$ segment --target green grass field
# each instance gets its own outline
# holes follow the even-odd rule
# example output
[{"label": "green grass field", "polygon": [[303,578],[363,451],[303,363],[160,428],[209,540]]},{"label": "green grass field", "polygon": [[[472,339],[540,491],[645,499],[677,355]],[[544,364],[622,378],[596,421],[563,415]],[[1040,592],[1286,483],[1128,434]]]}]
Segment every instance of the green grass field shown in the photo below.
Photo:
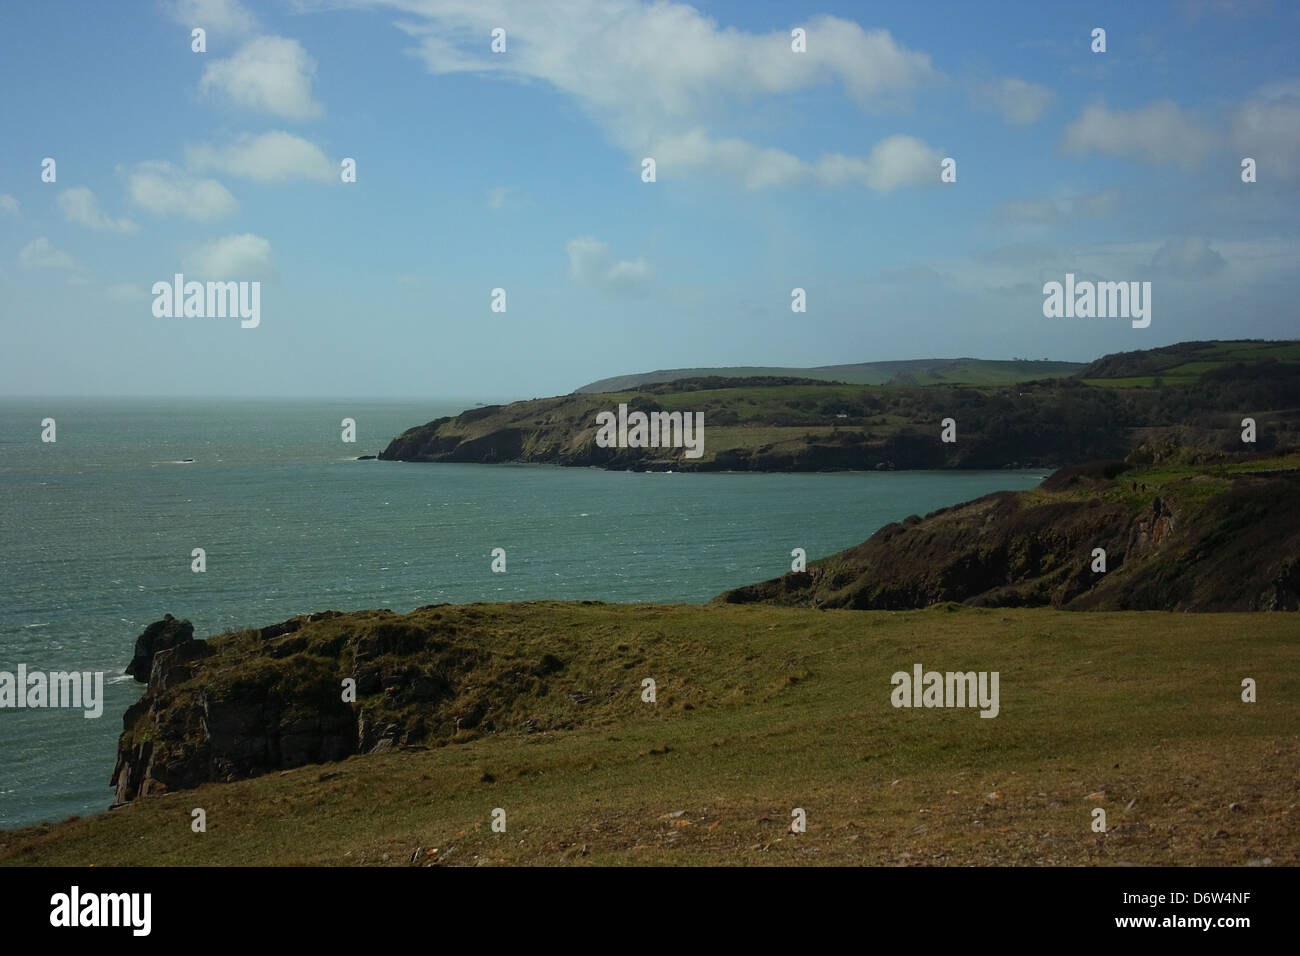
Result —
[{"label": "green grass field", "polygon": [[1146,351],[1108,356],[1088,367],[1082,374],[1082,381],[1091,386],[1114,388],[1146,388],[1195,384],[1206,373],[1234,364],[1266,361],[1293,362],[1300,360],[1300,343],[1292,341],[1213,341],[1209,342],[1181,343]]},{"label": "green grass field", "polygon": [[871,362],[807,368],[787,367],[712,367],[681,369],[616,376],[589,383],[576,391],[587,393],[618,391],[638,388],[651,383],[715,376],[730,377],[779,376],[816,379],[860,385],[904,384],[910,385],[946,384],[994,385],[1074,375],[1084,367],[1083,363],[1025,359],[995,360],[963,358]]},{"label": "green grass field", "polygon": [[[1300,861],[1300,625],[1289,614],[1193,615],[939,608],[910,612],[817,611],[739,606],[630,606],[539,602],[438,609],[463,624],[461,638],[505,654],[553,653],[565,662],[545,695],[509,704],[512,719],[535,713],[550,730],[529,734],[514,720],[489,733],[461,733],[447,746],[374,755],[141,799],[117,811],[0,834],[0,863],[99,866],[126,864],[839,864],[1295,864]],[[928,669],[1000,672],[1000,715],[987,720],[975,709],[894,709],[889,676],[916,663]],[[322,638],[370,619],[351,615],[318,624]],[[1242,702],[1242,679],[1258,681],[1258,702]],[[191,810],[206,810],[207,833],[191,832]],[[794,808],[807,812],[807,832],[789,831]],[[641,681],[657,681],[657,703],[641,701]],[[428,609],[400,618],[418,627],[433,621]],[[1107,832],[1093,832],[1094,808],[1106,810]],[[506,812],[506,833],[492,832],[495,808]]]}]

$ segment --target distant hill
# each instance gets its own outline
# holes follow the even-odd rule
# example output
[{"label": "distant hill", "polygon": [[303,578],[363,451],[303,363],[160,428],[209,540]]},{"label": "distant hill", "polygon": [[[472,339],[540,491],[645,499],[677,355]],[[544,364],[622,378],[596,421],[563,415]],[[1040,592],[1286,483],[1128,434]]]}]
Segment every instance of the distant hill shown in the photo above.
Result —
[{"label": "distant hill", "polygon": [[[1221,451],[1241,450],[1241,419],[1255,418],[1258,434],[1255,452],[1273,451],[1300,444],[1300,359],[1300,343],[1195,343],[1106,357],[1086,367],[1091,379],[1074,375],[1010,384],[957,384],[945,381],[914,387],[917,380],[955,371],[895,362],[894,379],[909,377],[911,384],[845,384],[803,376],[697,377],[642,385],[615,392],[580,393],[475,409],[407,430],[392,441],[379,458],[404,461],[529,462],[635,470],[720,471],[788,471],[1034,467],[1052,468],[1106,458],[1124,458],[1146,446],[1150,457],[1167,457],[1170,448],[1191,447]],[[623,405],[640,413],[703,413],[706,432],[701,455],[687,459],[681,447],[601,447],[596,444],[596,415]],[[940,425],[947,417],[956,420],[956,442],[941,442]],[[990,373],[1000,363],[984,362]]]},{"label": "distant hill", "polygon": [[959,358],[886,361],[807,368],[781,367],[733,367],[672,369],[610,377],[586,385],[576,390],[578,394],[626,391],[650,385],[687,379],[711,377],[747,378],[760,377],[791,377],[851,384],[881,385],[978,384],[1004,384],[1074,375],[1085,367],[1084,363],[1062,362],[1043,360],[992,360]]},{"label": "distant hill", "polygon": [[1159,348],[1110,354],[1090,363],[1078,373],[1077,377],[1089,383],[1112,387],[1152,387],[1164,385],[1184,385],[1200,381],[1205,374],[1236,365],[1275,362],[1300,362],[1300,341],[1229,340],[1185,342]]}]

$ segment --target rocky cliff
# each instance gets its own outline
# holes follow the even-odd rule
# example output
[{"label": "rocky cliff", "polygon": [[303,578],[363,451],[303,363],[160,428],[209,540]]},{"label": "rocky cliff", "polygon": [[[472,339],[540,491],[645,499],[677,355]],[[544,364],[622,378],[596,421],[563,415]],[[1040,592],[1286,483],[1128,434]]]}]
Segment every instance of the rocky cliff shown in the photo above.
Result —
[{"label": "rocky cliff", "polygon": [[193,624],[187,620],[177,620],[170,614],[166,614],[163,619],[150,625],[146,629],[137,639],[132,659],[124,672],[142,683],[147,683],[150,679],[153,661],[156,654],[193,639]]},{"label": "rocky cliff", "polygon": [[[860,545],[808,565],[808,570],[727,592],[714,601],[860,609],[907,609],[949,601],[989,607],[1049,606],[1073,610],[1243,611],[1300,609],[1300,459],[1224,462],[1215,465],[1136,468],[1124,462],[1102,462],[1060,470],[1032,492],[999,493],[885,526]],[[1105,571],[1099,569],[1097,548],[1104,552]]]},{"label": "rocky cliff", "polygon": [[[476,606],[430,606],[401,616],[385,610],[344,613],[333,611],[298,617],[265,628],[185,641],[153,654],[146,693],[126,711],[112,779],[118,805],[152,793],[167,792],[400,747],[434,747],[500,728],[533,733],[601,716],[604,691],[627,681],[621,654],[588,656],[586,665],[570,669],[557,655],[568,636],[545,638],[523,618],[545,613],[544,605],[500,605],[488,624]],[[575,702],[584,704],[580,714],[571,713]],[[555,681],[566,682],[551,695]]]}]

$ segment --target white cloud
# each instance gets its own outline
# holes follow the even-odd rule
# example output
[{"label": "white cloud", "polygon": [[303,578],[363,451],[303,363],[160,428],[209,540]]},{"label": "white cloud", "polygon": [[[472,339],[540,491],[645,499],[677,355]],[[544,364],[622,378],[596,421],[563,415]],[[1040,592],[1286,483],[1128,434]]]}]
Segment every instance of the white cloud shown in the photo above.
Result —
[{"label": "white cloud", "polygon": [[964,293],[1028,291],[1039,294],[1043,283],[1052,280],[1060,281],[1068,271],[1078,278],[1123,280],[1140,279],[1147,275],[1151,258],[1160,244],[1156,242],[1138,241],[1083,244],[1058,247],[1023,242],[933,265],[952,287]]},{"label": "white cloud", "polygon": [[974,86],[972,95],[976,103],[985,108],[995,110],[1001,114],[1005,121],[1014,125],[1029,125],[1037,121],[1053,103],[1055,95],[1051,89],[1019,78],[1008,76]]},{"label": "white cloud", "polygon": [[994,251],[936,263],[932,266],[952,288],[969,294],[1017,292],[1037,296],[1046,281],[1061,281],[1068,271],[1077,277],[1112,281],[1167,280],[1161,288],[1182,287],[1185,279],[1205,279],[1219,293],[1234,295],[1253,284],[1294,278],[1300,262],[1300,240],[1292,238],[1268,238],[1210,241],[1202,237],[1087,243],[1056,247],[1026,243],[1004,246]]},{"label": "white cloud", "polygon": [[648,263],[642,257],[632,261],[618,261],[608,270],[606,281],[609,285],[619,287],[629,287],[638,285],[650,278],[652,271]]},{"label": "white cloud", "polygon": [[1201,278],[1222,270],[1226,264],[1224,256],[1211,247],[1206,239],[1198,237],[1168,240],[1156,251],[1151,260],[1151,271],[1180,278]]},{"label": "white cloud", "polygon": [[238,0],[173,0],[167,6],[167,13],[174,22],[190,28],[201,27],[209,34],[243,35],[252,32],[258,28],[256,17]]},{"label": "white cloud", "polygon": [[[392,4],[428,20],[427,24],[399,23],[407,33],[421,39],[417,51],[431,73],[494,71],[518,80],[541,79],[574,96],[592,109],[630,120],[644,107],[666,118],[693,120],[717,100],[793,92],[836,81],[859,102],[874,103],[939,79],[928,55],[902,48],[886,30],[865,30],[854,22],[822,14],[800,24],[807,32],[808,53],[792,53],[788,28],[761,34],[719,28],[715,21],[686,4],[669,2],[647,4],[631,0],[577,0],[564,5],[517,4],[506,14],[500,4],[470,0],[408,0]],[[495,27],[508,22],[509,57],[492,54],[483,39]]]},{"label": "white cloud", "polygon": [[19,210],[19,204],[15,197],[8,194],[0,194],[0,209],[6,213],[12,215],[17,215]]},{"label": "white cloud", "polygon": [[692,172],[705,169],[739,180],[748,189],[790,185],[808,177],[810,169],[802,160],[780,149],[761,147],[744,140],[732,138],[713,139],[700,127],[683,135],[661,139],[648,152],[656,161],[656,174],[670,176],[679,170]]},{"label": "white cloud", "polygon": [[20,251],[19,258],[20,264],[25,268],[48,268],[74,270],[78,268],[74,260],[65,253],[57,249],[45,238],[41,237],[33,240]]},{"label": "white cloud", "polygon": [[278,182],[298,177],[324,182],[338,181],[339,170],[314,143],[283,131],[271,131],[260,135],[242,134],[232,144],[219,149],[207,144],[187,149],[187,166],[196,171],[215,170],[265,183]]},{"label": "white cloud", "polygon": [[249,280],[263,280],[275,278],[277,274],[273,263],[270,242],[264,238],[251,234],[229,236],[202,244],[183,258],[183,271],[202,281]]},{"label": "white cloud", "polygon": [[1256,91],[1234,113],[1231,123],[1230,140],[1243,157],[1248,156],[1255,159],[1258,165],[1257,175],[1260,183],[1272,179],[1289,182],[1300,179],[1300,80],[1287,80],[1269,84]]},{"label": "white cloud", "polygon": [[512,188],[505,186],[497,186],[488,191],[488,204],[490,208],[495,209],[503,208],[506,203]]},{"label": "white cloud", "polygon": [[780,149],[759,146],[744,140],[732,138],[712,139],[703,129],[697,128],[684,135],[659,141],[652,149],[657,173],[670,175],[679,170],[709,170],[735,179],[751,190],[813,182],[830,187],[857,184],[879,191],[888,191],[904,185],[926,185],[939,182],[941,153],[920,140],[906,135],[895,135],[878,142],[866,158],[827,153],[811,164]]},{"label": "white cloud", "polygon": [[57,199],[66,220],[95,230],[132,233],[139,229],[135,223],[127,219],[114,220],[102,212],[92,191],[86,187],[74,187],[63,192]]},{"label": "white cloud", "polygon": [[569,258],[571,274],[575,281],[591,287],[629,291],[640,287],[653,274],[649,265],[642,257],[632,261],[612,262],[608,244],[588,236],[566,241],[566,251]]},{"label": "white cloud", "polygon": [[913,136],[896,134],[879,141],[866,158],[848,157],[832,154],[819,159],[814,169],[817,179],[825,185],[837,185],[845,181],[855,181],[876,191],[888,191],[903,186],[933,185],[939,183],[941,152]]},{"label": "white cloud", "polygon": [[1084,153],[1093,151],[1156,163],[1173,162],[1187,169],[1198,165],[1212,142],[1212,134],[1170,100],[1160,100],[1134,111],[1110,110],[1103,104],[1095,104],[1086,108],[1081,115],[1066,126],[1062,146],[1068,153]]},{"label": "white cloud", "polygon": [[128,180],[128,191],[133,202],[158,216],[178,216],[200,222],[212,221],[231,214],[238,208],[238,203],[224,186],[212,179],[195,179],[166,161],[147,161],[139,164]]},{"label": "white cloud", "polygon": [[[465,72],[490,73],[521,83],[541,81],[568,95],[607,131],[612,141],[636,160],[671,147],[682,168],[709,169],[739,176],[749,189],[810,179],[806,161],[785,152],[716,133],[709,123],[750,106],[755,100],[835,85],[864,107],[892,107],[911,91],[942,79],[928,55],[902,47],[886,30],[868,30],[849,20],[823,15],[762,34],[720,27],[716,21],[685,3],[630,0],[572,0],[566,4],[524,3],[507,7],[491,0],[359,0],[398,8],[409,17],[396,25],[418,41],[415,51],[431,74]],[[492,54],[485,39],[495,26],[506,26],[509,55]],[[796,24],[807,31],[807,53],[792,53],[790,31]]]},{"label": "white cloud", "polygon": [[1289,237],[1259,237],[1240,240],[1215,240],[1215,246],[1228,265],[1225,277],[1237,289],[1282,275],[1295,276],[1300,262],[1300,240]]},{"label": "white cloud", "polygon": [[146,300],[150,297],[143,288],[132,283],[117,283],[105,287],[105,295],[116,300],[126,302],[134,302]]},{"label": "white cloud", "polygon": [[200,81],[200,92],[216,91],[240,107],[296,120],[309,119],[323,114],[323,108],[312,97],[312,82],[316,69],[316,63],[297,41],[275,36],[258,36],[244,44],[231,58],[213,61],[207,66]]}]

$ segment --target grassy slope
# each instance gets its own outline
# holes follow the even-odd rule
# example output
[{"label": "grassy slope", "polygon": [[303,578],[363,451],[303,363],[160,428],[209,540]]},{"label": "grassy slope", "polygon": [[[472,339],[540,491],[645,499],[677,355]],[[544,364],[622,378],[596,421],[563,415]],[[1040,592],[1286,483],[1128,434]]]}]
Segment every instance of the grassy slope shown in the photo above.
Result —
[{"label": "grassy slope", "polygon": [[1229,341],[1188,342],[1157,349],[1111,355],[1092,363],[1077,374],[1084,382],[1093,386],[1115,388],[1153,388],[1161,385],[1174,386],[1195,383],[1206,372],[1239,362],[1247,363],[1272,360],[1291,363],[1300,359],[1300,343],[1292,341],[1271,342],[1241,340]]},{"label": "grassy slope", "polygon": [[[0,835],[0,862],[42,864],[407,864],[412,855],[449,864],[1038,863],[1243,864],[1261,857],[1295,865],[1300,841],[1300,670],[1296,663],[1296,621],[1291,615],[1062,614],[1044,610],[932,610],[889,613],[738,607],[580,605],[547,603],[472,606],[482,625],[474,633],[497,652],[533,655],[543,646],[568,661],[546,706],[568,714],[574,729],[529,735],[513,728],[427,751],[381,754],[142,800],[110,813]],[[1001,671],[1001,716],[982,720],[976,710],[896,710],[889,705],[890,675],[919,661],[928,668]],[[626,676],[615,694],[576,704],[567,694],[612,668]],[[798,836],[786,832],[793,806],[807,810],[809,831]],[[491,833],[489,816],[496,806],[507,810],[508,834]],[[640,679],[658,681],[658,704],[639,701]],[[1241,678],[1259,682],[1259,703],[1240,702]],[[1091,810],[1107,809],[1110,832],[1091,832]],[[207,810],[208,833],[190,832],[193,807]]]},{"label": "grassy slope", "polygon": [[[908,608],[948,599],[993,606],[1034,606],[1048,603],[1077,609],[1255,610],[1251,601],[1295,559],[1295,501],[1300,470],[1300,453],[1249,458],[1184,449],[1170,462],[1125,470],[1109,480],[1100,475],[1072,484],[1059,482],[1063,472],[1034,489],[988,496],[878,530],[868,541],[809,563],[810,574],[792,574],[727,592],[716,600],[771,602],[787,606],[888,608],[905,599]],[[1158,546],[1135,548],[1130,519],[1150,520],[1158,500],[1162,514],[1173,514],[1171,529]],[[1084,573],[1095,546],[1105,546],[1113,565],[1105,576]],[[1249,478],[1257,482],[1290,476],[1291,485],[1273,483],[1252,492],[1241,485]],[[1210,460],[1193,465],[1187,460],[1204,456]],[[983,576],[976,569],[1002,569]]]},{"label": "grassy slope", "polygon": [[1042,360],[997,360],[957,359],[946,365],[939,365],[913,370],[902,370],[890,378],[887,383],[898,385],[924,385],[939,384],[962,385],[1008,385],[1023,382],[1065,377],[1075,375],[1085,366],[1081,363],[1057,362]]},{"label": "grassy slope", "polygon": [[863,385],[904,384],[1003,384],[1073,375],[1084,367],[1083,363],[1059,362],[1044,360],[988,360],[961,358],[888,361],[804,368],[782,367],[732,367],[676,369],[616,376],[592,382],[575,391],[586,394],[634,389],[650,384],[710,376],[739,377],[764,376],[794,376]]},{"label": "grassy slope", "polygon": [[1158,375],[1165,384],[1186,384],[1197,380],[1202,372],[1233,363],[1265,360],[1300,361],[1300,341],[1233,340],[1179,343],[1171,346],[1106,356],[1090,364],[1041,360],[926,359],[875,362],[807,368],[777,367],[739,367],[674,369],[610,377],[585,385],[575,391],[589,394],[604,391],[623,391],[661,382],[717,375],[739,377],[763,375],[796,376],[864,385],[928,385],[935,384],[996,385],[1078,375],[1090,384],[1108,387],[1152,387]]}]

